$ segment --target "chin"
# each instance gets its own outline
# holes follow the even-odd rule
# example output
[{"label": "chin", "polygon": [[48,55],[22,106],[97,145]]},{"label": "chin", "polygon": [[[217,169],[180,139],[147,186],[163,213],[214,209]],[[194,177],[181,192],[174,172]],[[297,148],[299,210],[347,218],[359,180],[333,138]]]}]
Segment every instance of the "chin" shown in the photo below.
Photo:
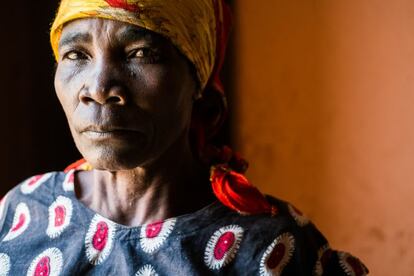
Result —
[{"label": "chin", "polygon": [[90,149],[86,151],[81,152],[83,156],[87,161],[94,169],[111,171],[130,170],[139,167],[144,164],[146,159],[144,154],[136,150],[123,150],[123,151],[111,149],[104,149],[92,150]]}]

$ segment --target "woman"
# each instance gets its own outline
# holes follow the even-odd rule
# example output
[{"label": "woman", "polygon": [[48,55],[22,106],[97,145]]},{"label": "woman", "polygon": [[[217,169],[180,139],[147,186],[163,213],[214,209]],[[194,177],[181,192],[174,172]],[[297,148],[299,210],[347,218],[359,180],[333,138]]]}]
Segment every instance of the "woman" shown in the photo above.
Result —
[{"label": "woman", "polygon": [[183,0],[179,1],[147,0],[63,0],[51,30],[51,43],[57,62],[55,81],[56,92],[65,112],[75,142],[84,159],[72,165],[64,172],[53,172],[30,178],[11,191],[2,201],[0,212],[0,275],[16,275],[21,272],[30,275],[241,275],[362,275],[367,273],[365,266],[349,254],[331,250],[326,240],[303,214],[288,203],[263,195],[242,176],[247,164],[228,148],[216,148],[209,143],[223,120],[226,108],[223,91],[219,78],[229,26],[229,12],[224,2],[217,0]]}]

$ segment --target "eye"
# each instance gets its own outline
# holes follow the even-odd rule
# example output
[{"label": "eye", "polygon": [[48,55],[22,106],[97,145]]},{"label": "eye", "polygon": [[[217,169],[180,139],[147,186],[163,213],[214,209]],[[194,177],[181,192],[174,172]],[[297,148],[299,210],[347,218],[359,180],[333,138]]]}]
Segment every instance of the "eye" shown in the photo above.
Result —
[{"label": "eye", "polygon": [[73,61],[83,60],[87,59],[87,55],[83,53],[80,51],[79,51],[74,50],[70,51],[65,54],[64,53],[63,59],[67,59]]},{"label": "eye", "polygon": [[129,52],[128,57],[128,59],[137,59],[141,62],[146,63],[155,63],[159,61],[160,57],[160,56],[157,50],[150,48],[138,48]]},{"label": "eye", "polygon": [[136,50],[133,56],[134,57],[141,57],[139,58],[147,57],[149,54],[150,50],[147,48],[143,48]]}]

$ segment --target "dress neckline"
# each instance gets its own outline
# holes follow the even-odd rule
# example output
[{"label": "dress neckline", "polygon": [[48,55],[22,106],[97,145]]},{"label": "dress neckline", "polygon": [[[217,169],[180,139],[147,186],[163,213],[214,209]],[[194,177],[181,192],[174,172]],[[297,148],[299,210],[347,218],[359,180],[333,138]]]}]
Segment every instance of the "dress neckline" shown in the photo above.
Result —
[{"label": "dress neckline", "polygon": [[[136,226],[127,226],[114,221],[100,214],[83,203],[76,197],[75,188],[75,184],[72,191],[66,191],[64,196],[68,196],[72,201],[75,207],[81,211],[78,215],[82,225],[86,226],[90,224],[90,219],[96,216],[99,216],[115,225],[118,231],[140,231],[142,227],[157,223],[165,223],[173,221],[178,221],[187,225],[188,226],[177,234],[184,234],[196,231],[209,225],[212,224],[227,214],[235,212],[227,208],[217,200],[191,213],[188,213],[158,221],[156,222],[148,223]],[[61,172],[63,181],[70,178],[70,174],[74,174],[79,171],[74,169],[67,172]]]}]

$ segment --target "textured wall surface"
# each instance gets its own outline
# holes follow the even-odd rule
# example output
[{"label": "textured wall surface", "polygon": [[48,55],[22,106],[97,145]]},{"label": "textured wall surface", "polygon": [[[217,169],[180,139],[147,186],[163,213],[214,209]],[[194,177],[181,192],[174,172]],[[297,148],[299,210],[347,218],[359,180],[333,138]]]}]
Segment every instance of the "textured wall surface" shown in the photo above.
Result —
[{"label": "textured wall surface", "polygon": [[286,1],[264,0],[259,1],[239,0],[237,10],[237,87],[234,97],[236,113],[233,120],[237,147],[251,163],[248,175],[252,181],[264,191],[290,201],[309,215],[329,239],[333,247],[350,251],[361,258],[369,267],[373,275],[414,275],[414,252],[411,248],[414,243],[414,217],[411,211],[414,200],[414,3],[408,0],[366,0],[308,1],[302,0]]}]

